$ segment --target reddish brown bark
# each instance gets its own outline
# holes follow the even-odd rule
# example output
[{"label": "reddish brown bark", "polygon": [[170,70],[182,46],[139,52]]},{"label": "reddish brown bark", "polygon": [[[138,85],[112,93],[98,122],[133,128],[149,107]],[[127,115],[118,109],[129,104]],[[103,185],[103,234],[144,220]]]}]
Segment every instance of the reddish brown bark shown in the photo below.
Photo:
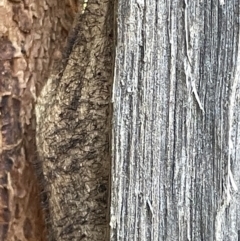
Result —
[{"label": "reddish brown bark", "polygon": [[45,240],[45,235],[42,209],[40,203],[40,191],[33,164],[36,160],[35,127],[34,104],[37,94],[50,72],[55,59],[61,58],[61,53],[62,47],[72,23],[74,16],[75,10],[73,6],[73,1],[66,0],[62,1],[53,0],[49,1],[32,1],[34,0],[22,1],[6,1],[0,7],[0,115],[0,229],[0,241],[19,240],[17,241]]}]

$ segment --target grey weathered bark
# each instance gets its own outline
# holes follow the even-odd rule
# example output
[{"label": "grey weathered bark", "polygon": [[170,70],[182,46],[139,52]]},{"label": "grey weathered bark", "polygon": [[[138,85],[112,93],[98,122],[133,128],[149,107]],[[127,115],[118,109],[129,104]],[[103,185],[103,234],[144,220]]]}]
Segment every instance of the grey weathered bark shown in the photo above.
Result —
[{"label": "grey weathered bark", "polygon": [[118,20],[113,99],[113,125],[111,215],[111,240],[160,240],[176,240],[183,241],[214,240],[235,241],[240,239],[240,198],[238,190],[240,189],[240,120],[239,101],[240,73],[239,30],[239,0],[226,1],[222,0],[203,1],[191,0],[148,1],[132,0],[118,0]]},{"label": "grey weathered bark", "polygon": [[106,0],[89,1],[84,13],[77,18],[68,42],[59,76],[49,78],[40,95],[36,109],[37,121],[37,142],[39,161],[43,179],[46,196],[45,202],[49,240],[59,241],[64,240],[79,240],[104,241],[108,239],[108,183],[110,167],[109,144],[110,123],[109,118],[109,107],[112,78],[113,13],[112,8],[112,1]]}]

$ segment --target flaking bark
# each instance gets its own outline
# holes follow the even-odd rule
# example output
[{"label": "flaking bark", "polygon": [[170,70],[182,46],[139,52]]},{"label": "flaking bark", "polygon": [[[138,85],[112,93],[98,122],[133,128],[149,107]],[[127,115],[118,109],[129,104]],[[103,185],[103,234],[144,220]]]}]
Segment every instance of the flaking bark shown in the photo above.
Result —
[{"label": "flaking bark", "polygon": [[34,101],[44,81],[44,77],[48,75],[51,69],[53,63],[61,54],[61,50],[74,17],[73,10],[70,8],[68,0],[60,1],[53,0],[43,1],[6,1],[0,2],[0,241],[36,241],[45,240],[45,226],[43,220],[42,208],[40,202],[40,190],[34,167],[36,160]]}]

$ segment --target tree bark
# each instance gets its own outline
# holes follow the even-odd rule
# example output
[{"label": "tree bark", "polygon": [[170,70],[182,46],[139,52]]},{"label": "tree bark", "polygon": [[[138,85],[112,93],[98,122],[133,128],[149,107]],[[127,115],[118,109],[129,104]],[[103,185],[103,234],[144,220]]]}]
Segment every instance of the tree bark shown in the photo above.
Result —
[{"label": "tree bark", "polygon": [[38,156],[41,166],[46,198],[45,203],[47,214],[48,240],[84,240],[99,241],[108,239],[108,191],[110,163],[109,150],[109,134],[110,130],[109,111],[109,106],[112,78],[112,47],[113,41],[112,33],[113,29],[112,2],[107,0],[89,1],[83,15],[77,17],[64,54],[63,64],[58,76],[52,76],[43,88],[36,107],[37,123],[37,138]]},{"label": "tree bark", "polygon": [[45,235],[42,210],[40,203],[40,193],[39,184],[35,174],[34,164],[36,160],[35,129],[34,102],[39,91],[50,71],[54,61],[61,56],[61,50],[74,17],[74,6],[70,4],[68,0],[64,1],[33,1],[1,1],[0,6],[0,122],[0,200],[0,240],[7,241],[45,240]]},{"label": "tree bark", "polygon": [[138,1],[118,0],[118,16],[117,39],[113,95],[112,180],[111,203],[111,240],[161,240],[196,241],[200,240],[235,241],[240,239],[240,197],[238,191],[240,187],[240,129],[239,92],[240,82],[239,21],[239,1],[190,1],[186,0],[156,1]]}]

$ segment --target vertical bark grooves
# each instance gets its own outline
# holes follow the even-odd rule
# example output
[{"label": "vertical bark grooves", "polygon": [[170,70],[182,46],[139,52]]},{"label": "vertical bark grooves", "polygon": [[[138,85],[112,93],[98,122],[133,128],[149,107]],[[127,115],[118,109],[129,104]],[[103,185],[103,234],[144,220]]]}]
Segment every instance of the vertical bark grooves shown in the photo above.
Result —
[{"label": "vertical bark grooves", "polygon": [[37,138],[38,154],[42,164],[42,175],[44,182],[46,197],[45,205],[48,210],[48,225],[49,239],[58,241],[65,240],[106,240],[108,233],[108,223],[107,210],[110,161],[109,152],[109,133],[110,129],[109,116],[109,107],[112,72],[113,19],[112,2],[107,0],[89,1],[83,15],[76,19],[75,36],[70,42],[70,49],[67,64],[63,68],[60,78],[50,78],[42,90],[36,107],[37,125]]},{"label": "vertical bark grooves", "polygon": [[239,84],[239,51],[239,1],[182,1],[177,0],[165,1],[134,1],[118,0],[118,20],[113,99],[113,128],[111,213],[111,240],[193,240],[237,240],[240,228],[239,217],[240,196],[236,190],[240,188],[239,165]]},{"label": "vertical bark grooves", "polygon": [[38,182],[35,175],[33,164],[36,160],[35,131],[35,118],[33,112],[37,91],[43,83],[51,68],[52,64],[61,51],[65,39],[73,18],[68,1],[31,1],[1,1],[0,8],[0,167],[0,240],[4,241],[17,240],[21,241],[32,240],[45,240],[45,234],[39,195],[40,194]]}]

